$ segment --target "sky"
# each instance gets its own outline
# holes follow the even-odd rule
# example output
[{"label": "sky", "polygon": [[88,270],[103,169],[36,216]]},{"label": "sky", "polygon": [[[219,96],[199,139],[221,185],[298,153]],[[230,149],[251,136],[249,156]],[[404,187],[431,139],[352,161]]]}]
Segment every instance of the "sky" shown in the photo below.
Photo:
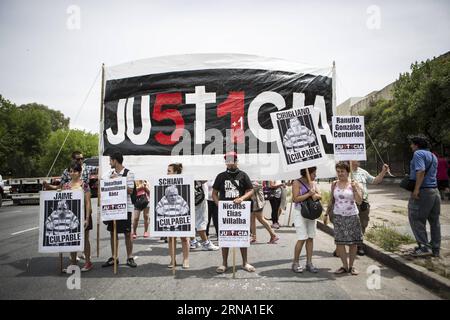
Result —
[{"label": "sky", "polygon": [[337,104],[350,97],[361,96],[382,88],[397,79],[400,73],[409,71],[411,63],[438,56],[450,50],[450,0],[351,1],[255,0],[189,1],[174,0],[154,1],[129,1],[0,0],[0,95],[17,104],[36,102],[61,111],[71,119],[71,127],[99,132],[100,104],[100,82],[99,72],[102,63],[113,65],[135,60],[174,54],[203,53],[241,53],[273,57],[302,62],[318,66],[329,66],[335,60],[337,73]]}]

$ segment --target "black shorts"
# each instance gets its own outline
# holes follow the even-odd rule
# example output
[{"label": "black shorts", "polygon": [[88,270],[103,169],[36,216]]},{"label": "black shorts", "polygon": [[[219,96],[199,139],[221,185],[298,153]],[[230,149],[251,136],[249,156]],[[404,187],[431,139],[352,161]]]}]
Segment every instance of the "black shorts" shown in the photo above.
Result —
[{"label": "black shorts", "polygon": [[[117,233],[130,233],[131,231],[131,220],[132,214],[133,213],[129,212],[127,214],[127,219],[125,220],[116,220],[116,223]],[[108,221],[107,227],[107,231],[111,232],[115,231],[113,229],[113,221]]]}]

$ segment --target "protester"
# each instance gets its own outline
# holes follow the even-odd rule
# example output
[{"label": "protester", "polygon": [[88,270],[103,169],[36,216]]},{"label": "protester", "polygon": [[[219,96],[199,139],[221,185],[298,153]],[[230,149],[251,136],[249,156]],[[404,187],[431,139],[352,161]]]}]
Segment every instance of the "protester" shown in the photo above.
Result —
[{"label": "protester", "polygon": [[207,201],[208,207],[208,220],[206,232],[206,233],[209,238],[209,231],[211,219],[212,219],[216,234],[217,239],[218,237],[218,230],[219,232],[218,223],[218,208],[212,197],[213,187],[213,181],[209,180],[207,183],[208,191],[208,197]]},{"label": "protester", "polygon": [[[183,260],[182,269],[189,269],[189,248],[190,250],[189,241],[189,237],[180,237],[181,239],[183,255]],[[176,268],[176,256],[174,261],[172,258],[172,252],[176,252],[176,244],[177,240],[176,237],[168,237],[167,239],[169,246],[169,251],[171,258],[170,265],[169,263],[168,268]],[[167,172],[168,175],[182,174],[183,167],[181,163],[173,163],[168,165]]]},{"label": "protester", "polygon": [[301,178],[293,182],[292,190],[293,200],[295,204],[295,209],[293,215],[294,223],[296,231],[297,239],[294,251],[294,258],[292,266],[292,271],[299,273],[303,272],[303,268],[299,262],[300,255],[304,244],[306,243],[306,270],[313,273],[317,273],[318,269],[312,264],[313,246],[313,240],[316,234],[316,220],[313,220],[305,218],[301,215],[301,209],[307,199],[311,198],[315,201],[321,199],[321,194],[317,184],[315,181],[317,167],[308,168],[311,181],[308,181],[306,169],[300,170]]},{"label": "protester", "polygon": [[449,178],[448,173],[449,166],[446,158],[438,155],[438,153],[434,152],[434,154],[437,158],[438,160],[437,173],[437,178],[439,193],[440,191],[441,200],[445,200],[445,195],[448,194],[448,199],[450,200]]},{"label": "protester", "polygon": [[269,233],[270,237],[269,244],[276,244],[279,238],[271,227],[268,222],[265,218],[263,214],[263,210],[265,205],[265,202],[263,188],[261,183],[257,181],[252,181],[253,188],[254,192],[251,199],[252,201],[251,227],[251,243],[256,243],[256,219],[262,224]]},{"label": "protester", "polygon": [[[408,214],[410,225],[418,245],[414,250],[412,255],[418,257],[432,255],[438,257],[440,253],[441,234],[439,217],[441,201],[439,191],[437,187],[437,170],[438,162],[436,156],[429,151],[429,144],[426,138],[421,136],[415,136],[410,138],[410,147],[414,153],[410,165],[410,180],[415,180],[415,185],[410,197],[408,204]],[[428,237],[426,229],[426,222],[429,221],[431,234],[431,243],[428,243]]]},{"label": "protester", "polygon": [[206,232],[208,221],[207,204],[206,197],[206,193],[204,189],[206,181],[195,181],[196,196],[195,199],[196,200],[195,207],[195,216],[196,230],[201,238],[201,242],[196,239],[195,237],[191,239],[190,246],[191,249],[201,248],[205,251],[215,251],[220,249],[216,246],[208,239]]},{"label": "protester", "polygon": [[[127,185],[127,220],[117,220],[116,223],[117,234],[116,241],[118,248],[118,234],[122,233],[124,234],[127,256],[127,265],[134,268],[137,267],[132,254],[133,246],[131,236],[131,219],[134,208],[131,198],[134,188],[134,174],[128,169],[123,166],[123,155],[119,152],[114,152],[110,157],[110,164],[112,171],[108,174],[108,178],[126,177]],[[107,229],[110,233],[111,251],[114,257],[114,232],[113,221],[108,221],[107,225]],[[114,258],[110,257],[101,267],[108,267],[114,265]]]},{"label": "protester", "polygon": [[[350,180],[350,167],[348,163],[344,162],[340,162],[335,165],[338,180],[332,183],[331,192],[334,200],[333,213],[333,221],[335,237],[335,243],[337,246],[337,254],[341,259],[343,266],[334,272],[337,274],[350,273],[357,276],[359,273],[354,266],[358,245],[362,245],[363,239],[361,224],[358,215],[358,211],[357,204],[361,204],[362,200],[362,190],[358,183]],[[346,250],[346,246],[349,246],[349,254]]]},{"label": "protester", "polygon": [[[244,201],[250,200],[253,194],[253,188],[251,180],[246,173],[238,169],[238,157],[236,152],[229,152],[224,156],[227,170],[221,173],[217,176],[213,185],[213,199],[218,207],[219,201],[234,201],[234,203],[238,204]],[[223,260],[221,265],[216,269],[216,273],[223,273],[227,271],[228,265],[228,260],[229,248],[222,247],[222,256]],[[243,269],[249,272],[254,272],[255,268],[247,262],[247,248],[240,248],[242,259]]]},{"label": "protester", "polygon": [[[386,164],[384,164],[381,172],[375,177],[371,175],[365,170],[360,167],[360,161],[351,161],[352,170],[351,177],[354,181],[358,182],[362,187],[363,197],[363,201],[358,207],[360,221],[363,235],[364,235],[369,223],[370,219],[369,215],[370,211],[370,205],[368,199],[368,195],[367,184],[377,184],[381,183],[384,177],[389,170],[389,166]],[[361,256],[365,255],[364,245],[360,245],[358,248],[357,254]]]},{"label": "protester", "polygon": [[135,184],[136,192],[136,200],[134,206],[133,229],[132,238],[135,239],[137,238],[137,229],[139,221],[141,211],[143,212],[144,220],[144,232],[143,237],[148,239],[149,235],[148,231],[149,225],[149,196],[150,192],[147,181],[143,180],[136,180]]},{"label": "protester", "polygon": [[[79,151],[73,151],[71,155],[71,161],[75,161],[81,164],[82,165],[82,169],[81,180],[89,185],[89,181],[90,173],[95,169],[91,166],[89,166],[84,163],[83,164],[84,159],[83,154]],[[66,168],[63,172],[60,179],[60,183],[59,187],[54,185],[51,185],[44,181],[43,184],[45,190],[56,190],[60,188],[71,180],[71,176],[68,169]]]},{"label": "protester", "polygon": [[272,228],[275,229],[279,229],[280,227],[278,220],[279,214],[279,210],[281,203],[282,189],[285,188],[285,184],[280,181],[270,181],[269,183],[269,187],[272,191],[272,195],[269,199],[271,206],[272,214],[271,212],[272,224]]},{"label": "protester", "polygon": [[[91,251],[89,236],[89,231],[93,229],[91,203],[90,190],[89,185],[85,182],[81,180],[82,168],[81,164],[76,161],[72,161],[68,170],[71,180],[62,185],[62,190],[82,190],[84,193],[84,228],[85,232],[84,241],[84,249],[85,263],[81,270],[83,272],[90,271],[93,267],[90,257]],[[70,253],[71,259],[71,264],[76,265],[77,263],[77,253],[75,252]]]}]

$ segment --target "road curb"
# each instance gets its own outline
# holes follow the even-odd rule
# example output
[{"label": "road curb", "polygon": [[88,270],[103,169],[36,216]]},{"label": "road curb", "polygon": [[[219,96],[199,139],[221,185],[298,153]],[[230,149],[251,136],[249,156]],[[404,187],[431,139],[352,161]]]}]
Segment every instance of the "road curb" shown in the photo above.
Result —
[{"label": "road curb", "polygon": [[[364,243],[367,256],[378,261],[404,275],[421,285],[422,285],[435,292],[446,299],[450,299],[450,280],[413,263],[408,261],[400,256],[396,254],[385,251],[376,245],[365,240]],[[334,229],[328,225],[326,225],[317,219],[317,228],[322,231],[334,237]]]}]

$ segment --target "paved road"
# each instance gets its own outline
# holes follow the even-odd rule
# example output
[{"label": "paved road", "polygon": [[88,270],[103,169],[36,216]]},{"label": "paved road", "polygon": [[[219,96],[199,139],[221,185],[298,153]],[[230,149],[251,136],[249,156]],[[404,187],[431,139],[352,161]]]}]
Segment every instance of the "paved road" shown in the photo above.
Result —
[{"label": "paved road", "polygon": [[[249,259],[257,269],[256,273],[251,274],[239,269],[234,280],[231,273],[219,275],[214,272],[220,260],[219,252],[193,251],[190,258],[191,270],[177,270],[175,278],[167,267],[169,261],[167,245],[157,239],[146,239],[138,238],[135,242],[135,252],[138,268],[132,269],[120,264],[118,275],[114,276],[112,268],[102,269],[101,264],[110,256],[109,239],[103,224],[101,228],[100,258],[96,258],[95,240],[92,242],[95,268],[91,272],[82,274],[81,290],[68,290],[66,284],[68,275],[58,275],[58,257],[53,254],[38,254],[37,249],[38,229],[32,229],[38,226],[38,206],[12,206],[7,203],[0,210],[0,299],[256,299],[430,299],[439,299],[437,296],[394,271],[381,265],[368,257],[359,258],[356,265],[362,273],[358,276],[334,276],[333,271],[339,267],[339,260],[331,255],[333,248],[333,238],[319,231],[316,239],[314,260],[320,272],[314,275],[309,273],[295,274],[290,270],[291,258],[295,241],[295,232],[293,228],[285,227],[279,230],[280,240],[278,245],[268,245],[263,240],[269,240],[265,230],[257,229],[260,242],[250,248]],[[370,266],[380,267],[381,277],[381,289],[368,289],[366,269]],[[121,263],[125,262],[125,247],[121,239],[119,251]],[[181,262],[181,250],[178,250],[178,261]],[[236,261],[240,262],[240,257],[238,252]]]}]

